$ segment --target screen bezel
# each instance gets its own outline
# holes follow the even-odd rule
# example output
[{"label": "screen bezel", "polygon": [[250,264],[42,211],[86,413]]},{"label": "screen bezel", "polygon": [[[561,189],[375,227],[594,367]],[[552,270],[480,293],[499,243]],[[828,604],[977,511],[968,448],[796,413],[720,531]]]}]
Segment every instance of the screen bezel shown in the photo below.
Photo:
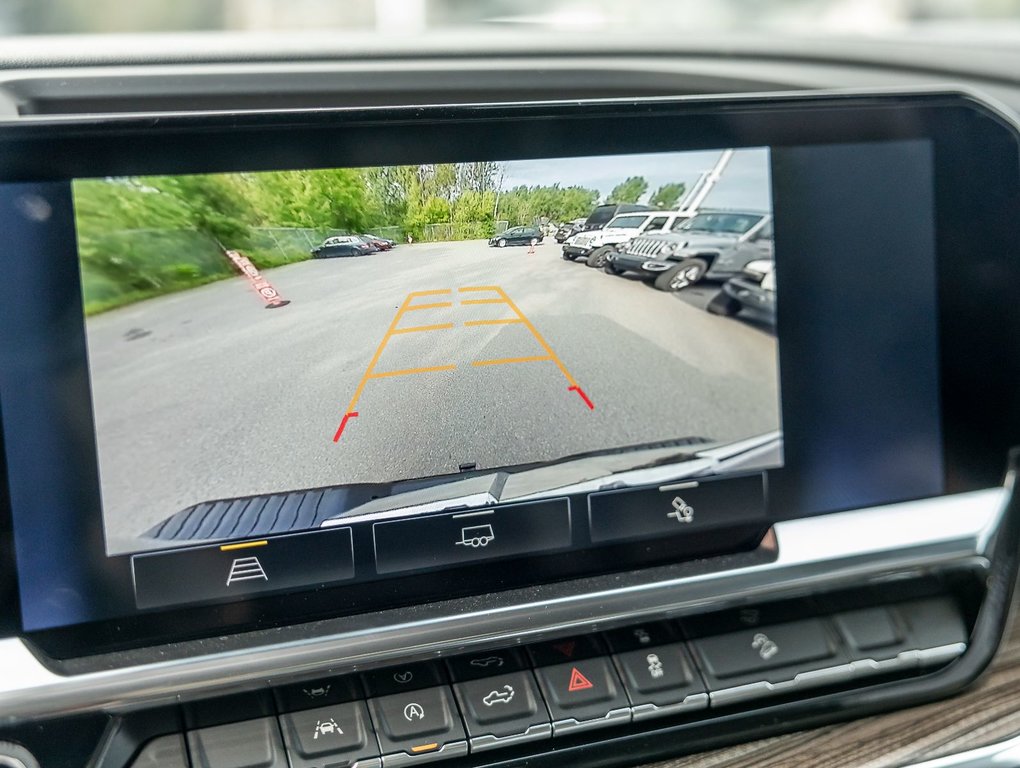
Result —
[{"label": "screen bezel", "polygon": [[[0,181],[39,181],[110,175],[258,170],[647,152],[661,148],[688,150],[767,145],[778,146],[923,138],[933,141],[935,158],[943,442],[947,494],[992,486],[1001,481],[1002,458],[1019,433],[1018,363],[1001,357],[1020,324],[1007,286],[1018,284],[1018,265],[1008,263],[1009,248],[1017,241],[1018,225],[1005,213],[1018,207],[1016,131],[1003,117],[966,94],[929,94],[835,95],[552,104],[192,115],[63,121],[33,121],[0,127]],[[486,576],[477,567],[433,574],[427,579],[399,579],[365,585],[360,594],[349,586],[247,600],[225,605],[173,610],[26,634],[49,655],[64,657],[338,615],[379,608],[482,591],[495,592],[526,584],[668,562],[677,555],[667,547],[656,552],[632,545],[630,557],[601,550],[573,553],[568,571],[541,557],[524,559],[513,575]],[[10,555],[10,509],[5,507],[2,533]],[[8,602],[7,627],[17,627],[17,600]],[[750,547],[761,532],[747,531],[742,543]],[[965,299],[976,292],[982,296],[980,311]],[[988,269],[971,269],[975,260],[992,269],[994,282],[989,284]],[[772,509],[773,521],[796,515]],[[990,328],[986,319],[994,311],[1002,321]],[[989,197],[999,205],[979,208]]]}]

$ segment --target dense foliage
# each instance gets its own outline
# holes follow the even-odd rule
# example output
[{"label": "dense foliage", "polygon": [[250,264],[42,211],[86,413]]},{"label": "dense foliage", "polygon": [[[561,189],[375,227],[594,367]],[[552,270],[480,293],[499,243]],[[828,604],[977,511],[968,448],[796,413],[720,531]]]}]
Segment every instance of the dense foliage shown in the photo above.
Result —
[{"label": "dense foliage", "polygon": [[[427,239],[434,229],[448,238],[487,237],[496,232],[497,221],[511,225],[565,221],[586,216],[600,200],[600,191],[576,186],[519,186],[502,190],[505,167],[489,162],[354,169],[332,169],[208,175],[132,177],[77,181],[73,187],[87,311],[93,312],[230,276],[233,270],[221,253],[224,248],[242,249],[261,269],[307,259],[311,248],[328,235],[343,232],[364,233],[383,227],[400,238]],[[635,201],[647,191],[647,181],[636,176],[621,183],[610,196],[609,202]],[[652,196],[652,203],[666,208],[680,198],[683,184],[666,185]]]}]

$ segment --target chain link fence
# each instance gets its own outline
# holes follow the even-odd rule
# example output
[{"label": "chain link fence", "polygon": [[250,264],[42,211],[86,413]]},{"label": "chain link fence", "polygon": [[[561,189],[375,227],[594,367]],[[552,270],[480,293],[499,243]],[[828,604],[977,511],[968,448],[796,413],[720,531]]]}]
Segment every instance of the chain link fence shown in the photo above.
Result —
[{"label": "chain link fence", "polygon": [[[192,230],[159,230],[136,229],[112,231],[79,243],[86,314],[92,314],[155,296],[189,288],[233,276],[237,273],[222,253],[220,246],[211,236]],[[335,229],[288,228],[251,228],[244,243],[226,244],[243,252],[261,270],[309,259],[311,250],[330,237],[349,233]],[[508,221],[497,221],[494,227],[492,222],[460,222],[425,225],[415,242],[433,242],[486,239],[508,228]],[[400,226],[374,228],[371,234],[401,243],[406,241],[406,235]]]},{"label": "chain link fence", "polygon": [[435,242],[482,239],[490,238],[495,233],[492,222],[454,222],[424,225],[421,229],[420,241],[425,242]]}]

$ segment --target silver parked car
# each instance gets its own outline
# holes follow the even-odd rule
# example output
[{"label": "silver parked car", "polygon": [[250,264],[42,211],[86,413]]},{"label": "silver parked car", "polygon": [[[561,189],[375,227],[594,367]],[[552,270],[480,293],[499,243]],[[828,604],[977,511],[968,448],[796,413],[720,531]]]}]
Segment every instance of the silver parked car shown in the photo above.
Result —
[{"label": "silver parked car", "polygon": [[705,278],[724,280],[739,274],[750,261],[773,258],[772,214],[763,212],[747,211],[703,211],[668,232],[637,236],[622,245],[606,262],[604,268],[607,273],[619,275],[625,272],[636,272],[653,280],[656,288],[668,291],[680,290]]}]

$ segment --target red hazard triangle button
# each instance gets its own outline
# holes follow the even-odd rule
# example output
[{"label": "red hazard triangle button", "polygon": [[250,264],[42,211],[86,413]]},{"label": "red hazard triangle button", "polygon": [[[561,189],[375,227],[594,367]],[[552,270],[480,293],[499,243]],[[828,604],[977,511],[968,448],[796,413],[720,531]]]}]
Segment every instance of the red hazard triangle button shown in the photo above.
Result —
[{"label": "red hazard triangle button", "polygon": [[568,692],[574,692],[591,689],[595,686],[575,667],[571,670],[571,675],[568,687]]}]

